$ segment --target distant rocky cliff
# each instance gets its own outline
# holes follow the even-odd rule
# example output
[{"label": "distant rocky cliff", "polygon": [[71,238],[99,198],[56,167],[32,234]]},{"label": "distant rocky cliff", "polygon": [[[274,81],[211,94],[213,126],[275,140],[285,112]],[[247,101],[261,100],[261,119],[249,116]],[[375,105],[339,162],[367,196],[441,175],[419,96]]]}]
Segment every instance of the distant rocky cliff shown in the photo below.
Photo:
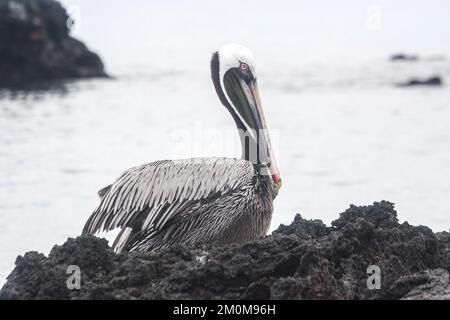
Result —
[{"label": "distant rocky cliff", "polygon": [[103,64],[98,55],[92,52],[81,42],[71,37],[69,33],[67,12],[59,3],[53,0],[0,0],[0,88],[26,88],[40,86],[45,82],[58,81],[64,79],[99,77],[106,77]]},{"label": "distant rocky cliff", "polygon": [[[156,253],[125,253],[117,255],[108,247],[106,241],[90,236],[86,236],[70,239],[61,246],[55,246],[48,257],[36,252],[29,252],[17,258],[16,266],[0,293],[0,299],[217,299],[450,299],[450,234],[446,232],[434,233],[427,227],[398,223],[396,212],[392,204],[384,201],[370,206],[360,207],[352,206],[328,227],[318,220],[305,220],[298,214],[290,226],[281,226],[272,234],[262,240],[226,246],[200,246],[193,248],[178,246]],[[80,270],[80,289],[67,289],[67,267],[75,264]]]}]

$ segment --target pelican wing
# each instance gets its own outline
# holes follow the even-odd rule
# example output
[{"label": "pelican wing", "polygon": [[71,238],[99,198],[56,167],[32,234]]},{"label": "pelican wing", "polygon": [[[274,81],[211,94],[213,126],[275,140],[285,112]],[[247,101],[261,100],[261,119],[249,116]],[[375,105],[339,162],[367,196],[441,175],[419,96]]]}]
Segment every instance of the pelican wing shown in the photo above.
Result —
[{"label": "pelican wing", "polygon": [[120,227],[126,226],[131,222],[139,221],[142,231],[148,230],[161,229],[168,220],[183,211],[184,204],[214,196],[219,196],[228,192],[239,189],[251,183],[254,172],[252,164],[246,160],[223,158],[197,158],[195,159],[159,161],[131,168],[123,173],[112,185],[101,190],[101,201],[84,226],[83,232],[92,234],[102,230],[107,231]]}]

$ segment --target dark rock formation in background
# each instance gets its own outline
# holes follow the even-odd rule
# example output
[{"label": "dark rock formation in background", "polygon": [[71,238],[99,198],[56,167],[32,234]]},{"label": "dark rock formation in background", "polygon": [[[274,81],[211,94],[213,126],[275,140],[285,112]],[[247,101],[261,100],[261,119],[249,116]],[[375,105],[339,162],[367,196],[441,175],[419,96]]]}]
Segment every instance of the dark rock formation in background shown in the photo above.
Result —
[{"label": "dark rock formation in background", "polygon": [[[450,234],[446,232],[434,233],[425,226],[412,226],[407,223],[399,224],[393,204],[384,201],[371,206],[361,207],[352,206],[328,227],[319,220],[309,221],[298,215],[290,226],[281,226],[271,235],[262,240],[220,247],[209,245],[191,248],[180,246],[154,253],[124,253],[117,256],[108,246],[106,240],[86,236],[70,239],[63,245],[54,247],[48,257],[36,252],[29,252],[17,258],[16,265],[0,293],[0,299],[238,299],[450,299],[449,273],[450,269]],[[81,270],[81,289],[69,290],[65,284],[69,275],[65,273],[69,265],[78,265]],[[381,271],[381,288],[369,290],[367,286],[367,268],[371,265],[378,265]]]},{"label": "dark rock formation in background", "polygon": [[[398,83],[395,86],[402,87],[430,86],[435,87],[442,86],[444,81],[440,75],[435,75],[428,78],[421,79],[413,77],[404,82]],[[390,59],[391,62],[410,62],[419,61],[419,57],[416,55],[412,55],[400,53],[391,56]],[[434,56],[427,59],[430,61],[441,61],[445,60],[445,56]]]},{"label": "dark rock formation in background", "polygon": [[88,50],[84,44],[69,35],[67,11],[57,2],[53,0],[0,0],[0,88],[26,88],[30,86],[40,85],[44,81],[58,81],[64,79],[70,79],[100,77],[106,77],[103,64],[99,56]]},{"label": "dark rock formation in background", "polygon": [[423,86],[441,86],[443,85],[443,81],[441,77],[439,76],[432,76],[432,77],[424,79],[413,78],[406,82],[398,84],[400,85],[398,86],[404,87]]},{"label": "dark rock formation in background", "polygon": [[400,53],[396,54],[394,54],[390,57],[390,61],[394,62],[405,61],[410,61],[408,62],[416,61],[419,59],[417,55],[411,55]]}]

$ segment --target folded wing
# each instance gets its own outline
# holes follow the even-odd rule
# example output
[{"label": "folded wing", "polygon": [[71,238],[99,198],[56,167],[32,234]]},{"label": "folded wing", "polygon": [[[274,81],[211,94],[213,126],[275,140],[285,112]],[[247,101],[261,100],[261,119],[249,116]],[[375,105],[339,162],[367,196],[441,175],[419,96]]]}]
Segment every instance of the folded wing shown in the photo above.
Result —
[{"label": "folded wing", "polygon": [[108,231],[120,227],[124,228],[132,224],[134,228],[138,227],[144,232],[151,230],[160,230],[168,221],[182,212],[185,204],[206,199],[219,197],[224,194],[243,188],[251,184],[254,173],[253,165],[247,161],[238,159],[220,158],[197,158],[195,159],[159,161],[131,168],[123,173],[112,185],[102,190],[101,201],[84,226],[83,233],[93,234],[100,231]]}]

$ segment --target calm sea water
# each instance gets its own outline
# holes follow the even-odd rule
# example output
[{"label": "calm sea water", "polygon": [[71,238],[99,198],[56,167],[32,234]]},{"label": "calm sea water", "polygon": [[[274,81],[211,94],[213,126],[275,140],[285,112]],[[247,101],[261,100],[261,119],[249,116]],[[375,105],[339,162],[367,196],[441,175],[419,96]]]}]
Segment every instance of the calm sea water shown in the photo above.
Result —
[{"label": "calm sea water", "polygon": [[[283,223],[290,223],[297,212],[308,218],[321,219],[329,223],[351,204],[364,205],[383,199],[395,202],[401,221],[430,226],[435,231],[448,230],[450,225],[450,96],[448,86],[437,88],[399,88],[392,85],[414,76],[424,77],[439,73],[450,82],[450,42],[448,21],[439,18],[445,10],[436,10],[438,2],[424,6],[408,2],[408,13],[383,0],[377,7],[352,1],[338,7],[321,4],[287,3],[273,8],[269,3],[229,1],[219,4],[202,1],[191,3],[156,4],[146,1],[94,1],[65,1],[79,23],[73,32],[101,54],[114,80],[95,80],[67,83],[64,90],[28,94],[0,91],[0,284],[12,268],[16,256],[30,250],[47,253],[54,244],[79,234],[87,218],[98,203],[97,190],[113,181],[124,170],[132,166],[161,159],[200,156],[218,156],[239,157],[239,141],[232,119],[216,98],[209,76],[209,58],[212,51],[224,43],[232,41],[243,43],[252,49],[257,59],[260,90],[274,141],[284,185],[276,200],[272,229]],[[424,57],[419,62],[391,64],[386,60],[390,53],[403,48]],[[379,24],[371,25],[373,10],[380,14]],[[433,16],[433,29],[428,23]]]}]

